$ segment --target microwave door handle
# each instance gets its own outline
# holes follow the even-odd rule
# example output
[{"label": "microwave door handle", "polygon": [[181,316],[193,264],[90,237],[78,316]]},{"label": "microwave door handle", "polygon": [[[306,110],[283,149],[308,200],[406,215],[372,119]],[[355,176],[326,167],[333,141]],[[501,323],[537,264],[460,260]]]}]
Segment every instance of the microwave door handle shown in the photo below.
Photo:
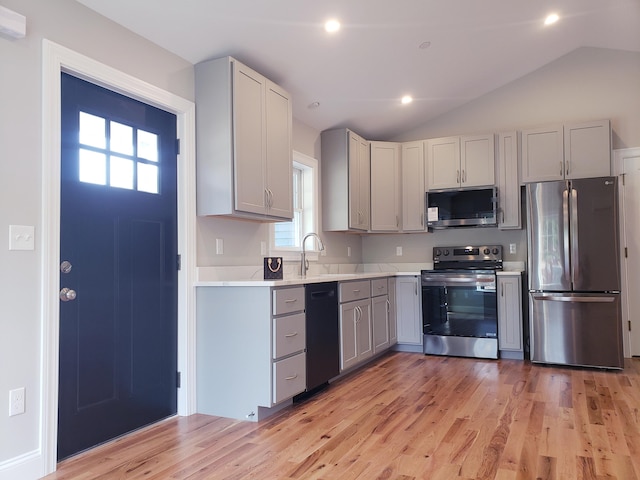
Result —
[{"label": "microwave door handle", "polygon": [[564,274],[567,281],[571,281],[570,263],[569,224],[569,192],[566,188],[562,193],[563,227],[563,240]]}]

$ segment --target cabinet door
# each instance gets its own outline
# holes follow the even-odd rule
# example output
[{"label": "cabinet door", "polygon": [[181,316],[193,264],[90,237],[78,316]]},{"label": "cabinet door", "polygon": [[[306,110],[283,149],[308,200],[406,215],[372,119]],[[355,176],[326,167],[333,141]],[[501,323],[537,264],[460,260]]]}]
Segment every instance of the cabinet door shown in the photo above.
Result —
[{"label": "cabinet door", "polygon": [[428,190],[432,190],[452,188],[456,188],[460,186],[461,179],[460,160],[460,144],[459,137],[445,137],[447,138],[430,139],[426,141],[427,149],[427,174]]},{"label": "cabinet door", "polygon": [[358,358],[358,363],[372,356],[373,354],[373,337],[372,326],[371,303],[369,299],[358,302],[359,314],[356,324],[357,360]]},{"label": "cabinet door", "polygon": [[424,231],[425,227],[425,185],[424,178],[425,172],[424,145],[424,141],[417,141],[403,144],[401,155],[402,185],[402,230],[406,232],[411,231]]},{"label": "cabinet door", "polygon": [[489,186],[495,185],[495,143],[493,134],[488,135],[472,136],[463,136],[460,140],[460,187]]},{"label": "cabinet door", "polygon": [[357,319],[360,314],[357,308],[357,301],[340,305],[340,365],[341,371],[345,370],[357,364],[358,360],[358,346],[356,336],[356,323]]},{"label": "cabinet door", "polygon": [[398,231],[400,218],[400,149],[399,144],[388,142],[371,142],[371,231]]},{"label": "cabinet door", "polygon": [[611,174],[610,122],[608,120],[576,124],[569,124],[564,126],[564,144],[565,178],[569,179],[607,176]]},{"label": "cabinet door", "polygon": [[291,103],[288,93],[272,82],[267,80],[266,85],[266,175],[267,214],[289,220],[293,217],[292,178],[292,153],[291,140],[292,122]]},{"label": "cabinet door", "polygon": [[497,280],[498,294],[498,323],[499,345],[499,350],[514,350],[519,351],[523,349],[522,340],[522,311],[521,282],[520,276],[507,276],[499,275]]},{"label": "cabinet door", "polygon": [[498,163],[497,167],[498,175],[498,190],[499,212],[498,225],[500,229],[521,229],[521,192],[518,173],[519,161],[518,136],[516,131],[512,132],[502,133],[498,135]]},{"label": "cabinet door", "polygon": [[265,78],[249,68],[234,61],[233,93],[235,138],[234,142],[235,198],[235,208],[239,211],[253,213],[264,214],[266,205],[265,176],[265,155],[266,140],[264,127],[265,121]]},{"label": "cabinet door", "polygon": [[364,230],[368,230],[370,222],[369,218],[370,188],[370,159],[369,146],[368,142],[352,132],[349,132],[348,147],[348,153],[349,197],[349,227],[355,229]]},{"label": "cabinet door", "polygon": [[522,181],[525,183],[544,181],[559,180],[563,179],[564,174],[563,129],[562,125],[554,125],[548,127],[525,130],[522,131],[522,150],[521,167]]},{"label": "cabinet door", "polygon": [[388,302],[389,334],[389,338],[390,346],[396,345],[397,341],[397,318],[396,303],[397,305],[396,296],[396,278],[391,276],[388,280]]},{"label": "cabinet door", "polygon": [[365,230],[370,230],[370,149],[369,142],[361,138],[359,141],[359,150],[358,161],[359,165],[358,170],[358,180],[359,184],[358,193],[358,198],[359,210],[361,214],[358,228]]},{"label": "cabinet door", "polygon": [[389,328],[389,312],[388,308],[389,304],[387,294],[371,298],[372,323],[373,329],[373,353],[377,353],[386,349],[389,348],[390,343]]},{"label": "cabinet door", "polygon": [[423,345],[422,326],[421,295],[419,281],[419,277],[413,276],[397,277],[397,301],[396,305],[398,324],[398,343],[418,345]]}]

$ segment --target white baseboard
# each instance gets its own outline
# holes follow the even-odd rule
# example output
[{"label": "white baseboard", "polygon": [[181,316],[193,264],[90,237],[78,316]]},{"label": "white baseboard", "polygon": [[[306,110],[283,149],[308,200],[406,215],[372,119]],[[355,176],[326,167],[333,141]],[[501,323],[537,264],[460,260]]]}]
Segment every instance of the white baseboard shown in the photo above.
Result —
[{"label": "white baseboard", "polygon": [[45,473],[42,471],[43,463],[40,449],[35,450],[2,462],[0,462],[0,480],[35,480],[42,477]]}]

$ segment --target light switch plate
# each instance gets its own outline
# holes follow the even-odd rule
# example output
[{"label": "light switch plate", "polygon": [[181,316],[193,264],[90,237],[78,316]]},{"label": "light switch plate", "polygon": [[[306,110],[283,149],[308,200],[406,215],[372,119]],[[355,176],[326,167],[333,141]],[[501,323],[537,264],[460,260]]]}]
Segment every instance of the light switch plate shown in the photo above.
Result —
[{"label": "light switch plate", "polygon": [[34,250],[35,246],[35,239],[34,241],[35,230],[35,226],[13,225],[9,225],[9,250]]}]

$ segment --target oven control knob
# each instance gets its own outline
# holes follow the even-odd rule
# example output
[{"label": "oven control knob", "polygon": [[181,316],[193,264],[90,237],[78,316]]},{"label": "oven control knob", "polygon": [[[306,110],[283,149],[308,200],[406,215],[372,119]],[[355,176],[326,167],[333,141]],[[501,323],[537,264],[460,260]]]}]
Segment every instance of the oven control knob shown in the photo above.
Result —
[{"label": "oven control knob", "polygon": [[495,256],[496,255],[499,253],[499,249],[496,247],[495,249],[494,247],[492,252]]},{"label": "oven control knob", "polygon": [[441,251],[439,249],[435,251],[435,257],[439,257],[441,255]]},{"label": "oven control knob", "polygon": [[490,254],[490,250],[489,248],[485,248],[483,252],[485,255],[489,255]]},{"label": "oven control knob", "polygon": [[447,249],[445,249],[443,253],[444,253],[444,256],[448,256],[449,254],[449,250]]}]

